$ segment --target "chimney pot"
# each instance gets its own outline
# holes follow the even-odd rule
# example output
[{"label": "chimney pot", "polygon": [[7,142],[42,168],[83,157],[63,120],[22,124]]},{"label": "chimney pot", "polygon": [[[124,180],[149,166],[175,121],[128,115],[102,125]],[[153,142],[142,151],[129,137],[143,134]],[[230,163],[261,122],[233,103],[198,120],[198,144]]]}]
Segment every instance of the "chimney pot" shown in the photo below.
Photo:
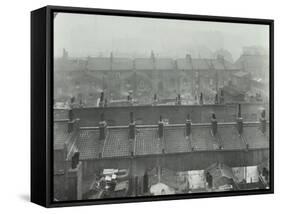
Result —
[{"label": "chimney pot", "polygon": [[217,128],[218,130],[217,125],[217,121],[215,113],[212,113],[212,117],[211,121],[212,127],[212,132],[214,136],[217,134]]},{"label": "chimney pot", "polygon": [[131,140],[135,139],[136,128],[135,125],[134,119],[133,112],[130,112],[130,117],[129,132],[129,139],[133,139]]},{"label": "chimney pot", "polygon": [[162,138],[164,134],[164,124],[162,120],[162,116],[160,114],[160,119],[158,123],[158,134],[159,138]]},{"label": "chimney pot", "polygon": [[191,123],[190,116],[188,113],[186,121],[186,136],[190,136],[191,132]]},{"label": "chimney pot", "polygon": [[260,127],[263,134],[267,133],[266,132],[266,113],[264,108],[261,113],[260,122]]},{"label": "chimney pot", "polygon": [[241,104],[238,104],[238,110],[237,121],[237,125],[238,133],[241,135],[243,132],[243,121],[241,109]]}]

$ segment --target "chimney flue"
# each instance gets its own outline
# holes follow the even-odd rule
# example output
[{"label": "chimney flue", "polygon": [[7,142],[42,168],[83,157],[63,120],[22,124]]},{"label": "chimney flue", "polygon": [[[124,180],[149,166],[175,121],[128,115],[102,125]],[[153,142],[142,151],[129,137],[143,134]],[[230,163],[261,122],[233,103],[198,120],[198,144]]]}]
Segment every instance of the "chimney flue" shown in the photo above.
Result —
[{"label": "chimney flue", "polygon": [[266,132],[266,113],[264,108],[261,113],[260,122],[260,128],[263,134],[267,133]]},{"label": "chimney flue", "polygon": [[238,133],[241,135],[243,132],[243,121],[241,108],[241,104],[238,104],[238,108],[237,121],[237,125]]},{"label": "chimney flue", "polygon": [[107,124],[104,118],[104,113],[101,113],[101,117],[100,117],[101,119],[99,123],[99,140],[104,140],[106,136],[106,132]]},{"label": "chimney flue", "polygon": [[180,105],[181,105],[181,95],[179,93],[177,96],[177,104]]},{"label": "chimney flue", "polygon": [[68,133],[74,132],[73,131],[74,127],[72,126],[74,126],[74,122],[72,121],[68,121],[68,125],[67,123],[68,127]]},{"label": "chimney flue", "polygon": [[75,152],[73,156],[72,155],[71,164],[71,168],[74,169],[76,168],[79,162],[80,157],[80,153],[79,152]]},{"label": "chimney flue", "polygon": [[189,137],[191,134],[191,123],[190,114],[187,114],[186,125],[186,137]]},{"label": "chimney flue", "polygon": [[204,104],[203,97],[203,93],[201,91],[200,96],[199,104],[202,105]]},{"label": "chimney flue", "polygon": [[164,124],[162,120],[162,116],[160,114],[160,119],[158,123],[158,134],[159,138],[162,138],[164,134]]},{"label": "chimney flue", "polygon": [[215,99],[215,104],[219,104],[218,95],[216,92]]},{"label": "chimney flue", "polygon": [[217,121],[215,113],[212,113],[211,123],[212,125],[212,132],[214,136],[217,134]]},{"label": "chimney flue", "polygon": [[71,107],[68,112],[68,116],[70,122],[71,121],[73,120],[73,111]]},{"label": "chimney flue", "polygon": [[224,102],[224,93],[223,89],[221,89],[220,94],[220,103],[223,104]]},{"label": "chimney flue", "polygon": [[100,97],[99,106],[102,107],[104,106],[104,92],[102,91],[100,95]]},{"label": "chimney flue", "polygon": [[135,140],[135,136],[136,130],[135,123],[134,119],[133,112],[130,112],[130,117],[129,132],[129,139],[133,140],[134,138]]}]

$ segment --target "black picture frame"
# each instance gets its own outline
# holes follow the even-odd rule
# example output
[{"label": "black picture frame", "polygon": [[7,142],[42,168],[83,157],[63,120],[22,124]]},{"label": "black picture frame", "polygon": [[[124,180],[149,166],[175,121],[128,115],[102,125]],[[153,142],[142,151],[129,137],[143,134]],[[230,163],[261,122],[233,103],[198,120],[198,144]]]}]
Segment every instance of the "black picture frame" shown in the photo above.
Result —
[{"label": "black picture frame", "polygon": [[[274,21],[267,19],[257,19],[230,17],[194,15],[152,12],[99,9],[56,6],[47,6],[31,12],[31,201],[45,207],[55,207],[106,204],[134,202],[185,199],[197,198],[218,197],[263,194],[274,193]],[[157,196],[147,196],[110,199],[89,200],[58,202],[52,200],[53,174],[53,109],[53,42],[53,13],[57,12],[84,14],[92,14],[135,17],[143,17],[168,19],[189,20],[218,22],[268,25],[270,34],[270,64],[270,108],[270,135],[269,139],[270,145],[270,188],[263,190],[246,190],[240,191],[218,192]]]}]

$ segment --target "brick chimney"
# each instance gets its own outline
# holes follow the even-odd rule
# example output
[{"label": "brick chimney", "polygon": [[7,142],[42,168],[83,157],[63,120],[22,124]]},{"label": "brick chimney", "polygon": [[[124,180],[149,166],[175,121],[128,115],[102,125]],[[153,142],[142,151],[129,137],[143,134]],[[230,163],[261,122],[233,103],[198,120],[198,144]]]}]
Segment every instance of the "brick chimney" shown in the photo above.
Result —
[{"label": "brick chimney", "polygon": [[99,107],[103,107],[104,105],[104,92],[102,91],[100,95]]},{"label": "brick chimney", "polygon": [[177,96],[177,105],[181,105],[181,95],[179,93]]},{"label": "brick chimney", "polygon": [[71,107],[68,112],[68,116],[70,122],[71,121],[73,120],[73,111]]},{"label": "brick chimney", "polygon": [[243,132],[243,120],[241,110],[241,104],[238,104],[238,108],[237,123],[237,129],[239,134],[241,135]]},{"label": "brick chimney", "polygon": [[224,102],[224,92],[222,88],[220,91],[220,103],[223,104]]},{"label": "brick chimney", "polygon": [[187,114],[186,122],[185,126],[186,124],[186,131],[185,134],[186,132],[186,137],[189,137],[191,134],[191,123],[190,114]]},{"label": "brick chimney", "polygon": [[104,113],[101,113],[101,118],[99,124],[99,140],[104,140],[106,136],[107,126],[107,124],[104,118]]},{"label": "brick chimney", "polygon": [[202,105],[204,104],[203,97],[203,93],[201,91],[200,95],[199,104]]},{"label": "brick chimney", "polygon": [[76,168],[79,162],[80,154],[79,152],[75,152],[72,157],[71,162],[71,168],[74,169]]},{"label": "brick chimney", "polygon": [[129,131],[129,139],[133,140],[135,139],[136,129],[135,123],[134,119],[133,112],[130,112],[130,116]]},{"label": "brick chimney", "polygon": [[75,97],[73,95],[70,99],[70,104],[72,107],[75,101]]},{"label": "brick chimney", "polygon": [[266,116],[265,118],[266,114],[265,109],[263,109],[261,113],[260,122],[260,129],[264,135],[266,132]]},{"label": "brick chimney", "polygon": [[68,133],[71,133],[73,131],[74,127],[73,115],[73,111],[74,110],[70,109],[69,108],[68,115],[69,120],[67,126],[68,124]]},{"label": "brick chimney", "polygon": [[215,104],[219,104],[218,95],[216,92],[215,99]]},{"label": "brick chimney", "polygon": [[217,121],[215,113],[212,113],[211,123],[212,129],[212,134],[215,136],[217,133],[217,128],[218,130],[217,125]]},{"label": "brick chimney", "polygon": [[158,123],[158,134],[159,138],[162,138],[164,134],[164,122],[162,121],[162,117],[160,114],[160,119]]},{"label": "brick chimney", "polygon": [[155,92],[153,100],[153,104],[156,105],[158,101],[157,94]]},{"label": "brick chimney", "polygon": [[68,121],[68,125],[67,123],[68,127],[68,133],[71,133],[75,131],[79,130],[80,123],[80,119],[78,118],[75,119],[71,121]]}]

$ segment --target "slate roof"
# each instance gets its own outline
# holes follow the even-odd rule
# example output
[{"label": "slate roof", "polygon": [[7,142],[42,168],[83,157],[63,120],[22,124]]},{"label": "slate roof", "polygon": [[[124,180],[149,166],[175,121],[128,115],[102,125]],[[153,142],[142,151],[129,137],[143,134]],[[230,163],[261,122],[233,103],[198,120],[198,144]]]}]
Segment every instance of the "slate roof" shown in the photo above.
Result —
[{"label": "slate roof", "polygon": [[193,126],[192,129],[191,134],[192,132],[191,139],[191,146],[195,151],[206,150],[214,150],[219,148],[219,144],[217,140],[212,134],[211,130],[211,126]]},{"label": "slate roof", "polygon": [[137,70],[153,70],[154,68],[153,60],[150,58],[136,58],[135,61],[135,66]]},{"label": "slate roof", "polygon": [[101,144],[98,139],[99,134],[98,129],[80,130],[80,133],[78,145],[81,155],[81,159],[89,159],[98,158],[99,151],[102,151],[103,158],[131,156],[131,148],[132,148],[136,156],[159,154],[163,153],[162,152],[163,145],[165,149],[165,153],[173,153],[199,151],[207,151],[218,150],[221,144],[224,150],[242,150],[246,149],[246,143],[249,143],[249,149],[256,148],[269,148],[268,130],[267,126],[267,134],[264,136],[259,128],[260,124],[258,123],[244,123],[242,138],[238,133],[236,123],[218,123],[218,135],[213,136],[211,129],[211,124],[198,124],[192,125],[191,134],[190,138],[185,138],[185,125],[166,125],[164,128],[164,136],[162,141],[158,136],[158,130],[157,126],[137,126],[136,136],[135,141],[129,141],[128,129],[126,126],[118,128],[110,127],[108,129],[107,136],[104,144]]},{"label": "slate roof", "polygon": [[102,143],[99,141],[99,134],[98,130],[80,130],[79,136],[78,147],[77,145],[79,152],[80,150],[80,159],[84,160],[85,159],[93,159],[98,158],[99,154],[100,145],[98,144]]},{"label": "slate roof", "polygon": [[269,131],[269,126],[267,123],[267,128],[266,134],[264,134],[260,131],[259,127],[251,125],[248,125],[243,131],[243,136],[244,136],[246,141],[249,145],[249,149],[256,148],[263,148],[268,147],[269,138],[269,134],[268,129]]},{"label": "slate roof", "polygon": [[208,60],[199,58],[197,59],[192,59],[192,64],[194,69],[197,70],[209,70],[210,68],[210,64],[209,66]]},{"label": "slate roof", "polygon": [[112,63],[112,70],[132,70],[133,68],[133,60],[129,58],[113,58]]},{"label": "slate roof", "polygon": [[108,134],[107,139],[105,143],[103,153],[103,157],[116,157],[129,156],[130,154],[130,148],[128,134],[128,129],[127,129],[121,128],[123,129],[108,129]]},{"label": "slate roof", "polygon": [[187,152],[189,147],[189,140],[186,139],[185,134],[185,128],[183,127],[168,127],[170,128],[165,128],[164,136],[165,144],[165,151],[168,153],[172,153]]},{"label": "slate roof", "polygon": [[[224,125],[226,126],[219,127],[219,133],[221,137],[222,141],[222,145],[225,150],[246,149],[246,144],[244,143],[242,139],[239,135],[237,130],[236,125]],[[244,129],[246,129],[245,126]]]},{"label": "slate roof", "polygon": [[129,58],[113,57],[112,59],[109,57],[89,57],[86,68],[91,71],[108,71],[110,70],[125,71],[125,70],[129,71],[134,69],[139,70],[155,70],[153,69],[162,70],[175,70],[176,68],[182,70],[208,70],[212,69],[221,70],[237,70],[241,67],[238,61],[236,65],[226,60],[213,59],[195,58],[180,58],[176,59],[168,58],[155,58],[154,60],[151,58],[134,58],[136,59]]},{"label": "slate roof", "polygon": [[192,70],[193,68],[191,60],[189,60],[185,58],[180,58],[176,60],[178,69],[183,70]]},{"label": "slate roof", "polygon": [[54,122],[54,149],[63,149],[66,141],[69,136],[68,130],[68,126],[67,122]]},{"label": "slate roof", "polygon": [[160,154],[161,152],[161,143],[159,138],[158,137],[158,129],[156,128],[143,128],[141,129],[137,129],[136,139],[135,154],[137,155],[156,154]]},{"label": "slate roof", "polygon": [[110,58],[106,57],[97,57],[93,58],[88,58],[88,60],[87,69],[92,70],[110,70]]},{"label": "slate roof", "polygon": [[157,70],[174,70],[175,68],[175,64],[173,59],[169,58],[157,58],[155,61],[155,65]]}]

